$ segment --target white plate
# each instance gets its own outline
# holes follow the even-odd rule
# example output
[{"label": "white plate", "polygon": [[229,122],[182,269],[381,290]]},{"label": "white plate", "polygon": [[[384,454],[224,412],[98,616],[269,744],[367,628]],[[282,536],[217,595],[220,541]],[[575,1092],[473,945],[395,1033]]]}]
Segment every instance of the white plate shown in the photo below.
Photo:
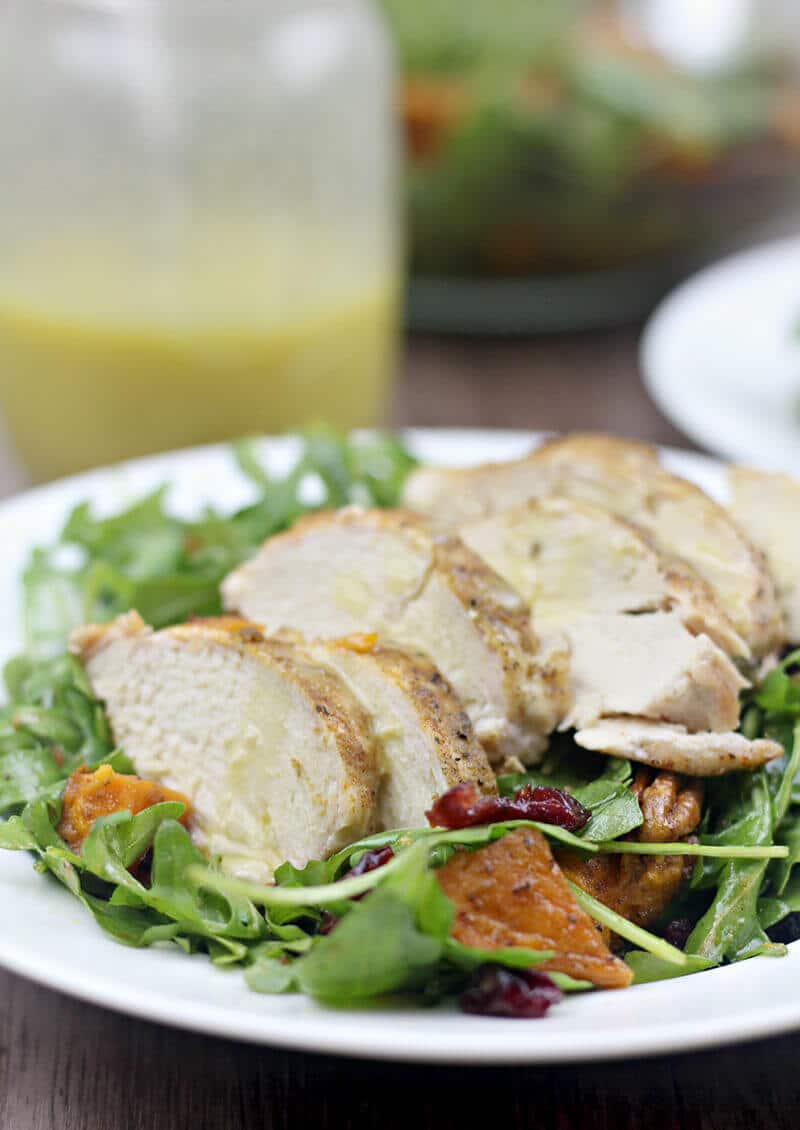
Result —
[{"label": "white plate", "polygon": [[646,328],[641,347],[641,364],[646,387],[665,415],[696,442],[728,458],[800,473],[800,336],[793,332],[800,324],[800,239],[791,239],[770,244],[733,256],[703,271],[677,289],[658,308]]},{"label": "white plate", "polygon": [[[28,855],[0,852],[0,965],[59,990],[118,1011],[197,1031],[297,1049],[399,1060],[490,1063],[533,1063],[598,1059],[691,1049],[773,1034],[800,1025],[800,948],[794,946],[786,959],[757,959],[679,980],[613,992],[572,996],[542,1021],[507,1021],[467,1016],[447,1008],[431,1011],[401,1007],[352,1011],[324,1009],[299,996],[271,997],[248,992],[240,972],[217,971],[203,956],[187,957],[175,949],[132,950],[110,941],[66,890],[34,873]],[[0,506],[0,645],[5,656],[20,646],[14,610],[18,607],[18,574],[31,546],[53,539],[69,507],[86,497],[101,507],[115,506],[165,480],[174,484],[172,503],[185,513],[208,501],[231,507],[247,501],[248,491],[223,448],[208,448],[152,458],[67,480],[29,492]],[[521,433],[421,431],[408,434],[414,448],[423,459],[454,464],[513,457],[530,448],[534,436]],[[669,465],[720,497],[724,486],[720,465],[703,457],[676,452],[665,454]],[[278,466],[291,458],[292,444],[282,440],[266,442],[264,450]]]}]

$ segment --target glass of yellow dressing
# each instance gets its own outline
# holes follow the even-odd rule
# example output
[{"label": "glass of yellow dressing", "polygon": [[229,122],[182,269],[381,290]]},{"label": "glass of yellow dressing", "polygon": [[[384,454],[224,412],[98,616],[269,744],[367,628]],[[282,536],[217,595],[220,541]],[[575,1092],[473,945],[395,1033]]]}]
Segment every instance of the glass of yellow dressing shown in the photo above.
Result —
[{"label": "glass of yellow dressing", "polygon": [[393,361],[399,277],[390,55],[380,26],[362,0],[5,0],[0,21],[0,403],[15,446],[34,478],[42,479],[149,451],[283,429],[322,419],[344,428],[377,423],[385,405]]}]

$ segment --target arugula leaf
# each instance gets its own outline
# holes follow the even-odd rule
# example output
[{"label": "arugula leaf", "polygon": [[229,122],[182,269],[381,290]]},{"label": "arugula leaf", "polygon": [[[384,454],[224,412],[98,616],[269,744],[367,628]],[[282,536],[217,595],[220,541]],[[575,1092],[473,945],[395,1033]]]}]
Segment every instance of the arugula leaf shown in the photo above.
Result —
[{"label": "arugula leaf", "polygon": [[182,929],[181,924],[167,920],[159,922],[151,910],[120,905],[86,894],[83,899],[101,928],[119,943],[138,948],[146,947],[159,942],[172,941],[179,937]]},{"label": "arugula leaf", "polygon": [[121,865],[126,872],[152,845],[160,824],[167,819],[178,820],[186,807],[180,802],[173,801],[157,803],[133,816],[129,811],[123,810],[96,820],[84,845],[82,853],[85,865],[99,875],[112,881],[120,881],[112,871]]},{"label": "arugula leaf", "polygon": [[783,895],[792,875],[793,868],[800,860],[800,812],[792,811],[789,816],[780,826],[776,834],[776,840],[788,848],[788,858],[775,862],[769,870],[770,881],[775,893],[779,896]]},{"label": "arugula leaf", "polygon": [[[382,868],[368,874],[374,888],[367,898],[353,905],[331,933],[318,939],[313,948],[297,961],[294,968],[294,981],[302,990],[323,1001],[340,1004],[407,989],[419,988],[440,964],[453,919],[453,906],[442,891],[429,864],[429,845],[421,839]],[[259,974],[254,972],[253,977],[264,983]],[[269,971],[270,979],[276,976],[274,969]]]},{"label": "arugula leaf", "polygon": [[378,889],[360,903],[338,923],[336,928],[295,964],[294,970],[297,983],[303,991],[327,1003],[342,1004],[417,987],[437,967],[443,952],[443,941],[423,933],[416,924],[414,911],[402,897],[392,890]]},{"label": "arugula leaf", "polygon": [[25,826],[19,816],[12,816],[9,820],[0,822],[0,848],[8,850],[35,850],[37,846],[36,838]]},{"label": "arugula leaf", "polygon": [[655,954],[641,950],[634,950],[625,955],[625,962],[634,971],[634,984],[642,984],[680,977],[703,971],[713,967],[715,963],[711,960],[694,955],[688,953],[686,964],[678,965],[673,962],[664,960]]},{"label": "arugula leaf", "polygon": [[26,802],[64,781],[74,769],[83,764],[94,765],[108,757],[112,749],[111,737],[103,708],[93,695],[82,667],[72,655],[62,655],[52,659],[36,663],[23,657],[9,662],[4,671],[10,703],[0,711],[0,812],[18,809]]},{"label": "arugula leaf", "polygon": [[[250,946],[261,941],[271,929],[284,936],[283,945],[296,944],[301,932],[292,928],[270,927],[250,901],[235,895],[223,895],[192,883],[189,868],[207,864],[182,825],[173,818],[181,814],[183,806],[176,802],[159,803],[135,815],[124,811],[96,819],[79,856],[68,849],[56,832],[61,809],[60,798],[43,795],[28,803],[20,816],[0,824],[0,846],[35,851],[39,868],[49,871],[86,905],[103,929],[124,944],[143,946],[170,940],[194,950],[201,944],[217,964],[245,961]],[[152,851],[151,886],[145,886],[126,869],[146,851]]]},{"label": "arugula leaf", "polygon": [[263,950],[254,953],[252,962],[246,967],[244,974],[246,983],[252,991],[269,994],[279,994],[300,990],[297,981],[296,964],[285,958],[282,954]]},{"label": "arugula leaf", "polygon": [[83,599],[80,581],[75,573],[59,565],[52,553],[43,549],[35,549],[23,574],[23,626],[27,655],[34,660],[48,660],[62,653],[71,628],[83,621]]},{"label": "arugula leaf", "polygon": [[758,907],[759,919],[763,929],[767,930],[778,923],[789,914],[800,912],[800,876],[794,874],[781,892],[779,897],[772,895],[763,897],[759,900]]},{"label": "arugula leaf", "polygon": [[[695,927],[687,942],[687,950],[717,962],[724,960],[738,960],[768,951],[772,946],[760,922],[759,905],[769,865],[767,860],[753,861],[731,860],[724,864],[716,883],[716,892],[711,905]],[[791,787],[800,765],[800,725],[795,730],[793,750],[785,760],[773,797],[770,787],[770,778],[767,769],[733,775],[717,784],[711,798],[711,810],[716,809],[719,831],[703,835],[703,842],[728,843],[772,844],[775,830],[784,818],[791,800]],[[704,870],[704,879],[708,882],[709,870]]]},{"label": "arugula leaf", "polygon": [[[380,506],[397,505],[404,479],[415,462],[396,437],[379,433],[357,434],[349,438],[320,427],[302,435],[298,463],[283,477],[272,476],[260,465],[253,441],[241,441],[233,446],[236,459],[259,493],[250,505],[231,515],[209,510],[197,521],[182,521],[166,510],[166,488],[162,487],[111,517],[96,518],[86,502],[73,509],[55,546],[34,551],[23,579],[27,654],[38,660],[52,657],[64,648],[70,629],[83,621],[104,622],[133,607],[156,628],[197,615],[212,615],[221,611],[219,585],[224,576],[254,552],[267,537],[288,527],[303,513],[326,506],[335,507],[352,502]],[[320,489],[310,501],[306,488],[312,480]],[[79,560],[63,564],[65,546]]]},{"label": "arugula leaf", "polygon": [[638,800],[630,788],[633,777],[631,765],[628,761],[588,754],[571,743],[562,743],[557,744],[541,766],[527,773],[501,776],[497,781],[501,795],[509,795],[524,784],[543,785],[559,788],[571,794],[592,813],[590,820],[578,834],[579,838],[593,842],[615,840],[642,825],[642,816]]},{"label": "arugula leaf", "polygon": [[519,947],[501,947],[490,949],[468,946],[448,937],[444,944],[444,956],[450,963],[467,972],[472,972],[482,964],[499,964],[509,968],[530,968],[554,957],[554,951],[537,951]]}]

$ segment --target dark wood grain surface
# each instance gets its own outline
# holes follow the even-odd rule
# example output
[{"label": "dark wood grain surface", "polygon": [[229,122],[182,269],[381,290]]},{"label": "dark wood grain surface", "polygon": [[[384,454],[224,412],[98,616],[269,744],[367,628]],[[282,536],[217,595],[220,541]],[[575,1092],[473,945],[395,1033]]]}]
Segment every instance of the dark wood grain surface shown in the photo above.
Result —
[{"label": "dark wood grain surface", "polygon": [[[333,1128],[425,1130],[520,1127],[560,1130],[794,1130],[800,1098],[800,1037],[789,1037],[713,1052],[641,1061],[557,1068],[467,1069],[389,1065],[289,1053],[196,1036],[114,1015],[0,972],[0,1130],[314,1130]],[[652,407],[638,382],[635,331],[517,344],[417,341],[409,350],[396,406],[396,422],[566,429],[589,426],[667,443],[689,445]],[[0,449],[0,493],[9,493],[22,480],[8,453]],[[0,907],[0,927],[14,909]]]}]

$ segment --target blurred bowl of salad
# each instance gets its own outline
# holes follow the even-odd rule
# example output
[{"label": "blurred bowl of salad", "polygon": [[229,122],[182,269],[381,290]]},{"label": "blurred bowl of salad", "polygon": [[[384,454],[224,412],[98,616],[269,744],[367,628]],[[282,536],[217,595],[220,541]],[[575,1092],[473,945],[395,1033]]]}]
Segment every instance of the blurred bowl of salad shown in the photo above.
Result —
[{"label": "blurred bowl of salad", "polygon": [[800,165],[800,87],[786,45],[792,40],[777,18],[779,0],[718,0],[702,5],[685,0],[591,3],[574,0],[470,0],[380,0],[393,32],[403,70],[401,111],[406,140],[411,269],[410,318],[419,329],[497,332],[561,329],[622,321],[644,313],[676,275],[776,211],[797,188]]}]

